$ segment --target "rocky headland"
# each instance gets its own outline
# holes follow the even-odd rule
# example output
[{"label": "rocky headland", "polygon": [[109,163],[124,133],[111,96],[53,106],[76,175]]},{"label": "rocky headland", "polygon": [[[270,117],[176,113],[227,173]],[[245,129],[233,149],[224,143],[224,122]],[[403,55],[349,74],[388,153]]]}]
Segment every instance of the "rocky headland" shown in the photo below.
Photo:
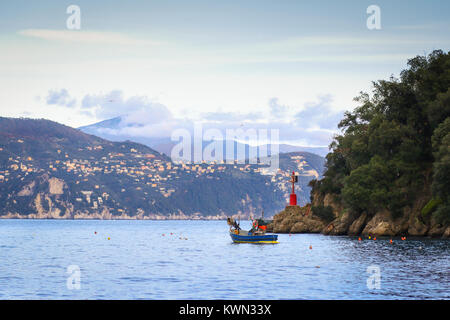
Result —
[{"label": "rocky headland", "polygon": [[372,216],[365,213],[360,215],[352,214],[345,210],[341,211],[332,210],[334,218],[330,221],[318,216],[313,212],[311,203],[303,207],[297,206],[288,206],[282,211],[274,216],[272,224],[269,227],[270,231],[277,233],[319,233],[329,235],[343,235],[384,236],[394,237],[395,236],[420,236],[450,238],[450,226],[444,226],[432,220],[425,221],[414,210],[407,212],[401,217],[394,218],[389,211],[381,211]]}]

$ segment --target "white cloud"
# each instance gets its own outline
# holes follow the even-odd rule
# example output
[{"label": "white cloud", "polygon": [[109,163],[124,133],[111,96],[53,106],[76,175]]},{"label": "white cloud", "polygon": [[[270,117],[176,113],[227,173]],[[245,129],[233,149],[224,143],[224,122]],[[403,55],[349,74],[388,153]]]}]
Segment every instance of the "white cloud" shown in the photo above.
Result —
[{"label": "white cloud", "polygon": [[258,112],[250,113],[228,112],[209,112],[202,114],[201,118],[207,121],[216,122],[225,122],[223,121],[232,122],[254,121],[257,120],[264,118],[263,117],[262,113]]},{"label": "white cloud", "polygon": [[285,116],[289,109],[290,108],[286,105],[283,105],[279,103],[279,99],[275,97],[269,100],[269,106],[271,115],[278,118],[283,117]]},{"label": "white cloud", "polygon": [[46,103],[49,105],[56,105],[68,107],[74,107],[76,102],[76,99],[71,97],[70,96],[67,90],[63,88],[64,89],[56,90],[50,90],[46,98]]},{"label": "white cloud", "polygon": [[172,119],[172,115],[166,106],[156,102],[151,101],[148,97],[142,96],[132,96],[128,98],[125,98],[122,91],[118,90],[114,90],[105,94],[85,95],[82,101],[82,109],[91,109],[99,119],[107,119],[119,116],[123,116],[123,120],[124,124],[151,124]]},{"label": "white cloud", "polygon": [[308,129],[315,128],[319,128],[326,131],[332,131],[337,129],[337,125],[343,117],[343,112],[334,110],[332,103],[333,103],[333,96],[329,94],[319,95],[317,98],[318,101],[305,103],[304,109],[299,112],[295,115],[296,122],[300,126],[304,127]]},{"label": "white cloud", "polygon": [[77,42],[81,43],[102,44],[129,45],[159,45],[163,43],[152,40],[136,38],[122,33],[114,32],[92,31],[56,30],[46,29],[26,29],[18,32],[21,36],[31,37],[51,41]]},{"label": "white cloud", "polygon": [[319,95],[316,101],[305,103],[301,109],[285,104],[281,104],[277,97],[269,98],[265,106],[257,112],[251,113],[243,113],[238,111],[214,112],[202,113],[199,119],[175,117],[165,105],[155,102],[145,96],[133,96],[125,98],[122,91],[114,90],[105,94],[88,94],[83,97],[79,112],[89,112],[96,115],[97,119],[108,119],[120,116],[120,122],[116,126],[97,129],[98,134],[105,134],[109,136],[124,137],[128,139],[137,138],[169,138],[175,129],[185,129],[193,134],[194,123],[201,123],[204,130],[211,129],[218,129],[225,137],[227,129],[241,129],[245,130],[252,129],[278,129],[280,134],[280,140],[293,144],[307,146],[327,146],[337,131],[337,125],[342,117],[342,112],[334,111],[333,104],[333,96],[329,94]]}]

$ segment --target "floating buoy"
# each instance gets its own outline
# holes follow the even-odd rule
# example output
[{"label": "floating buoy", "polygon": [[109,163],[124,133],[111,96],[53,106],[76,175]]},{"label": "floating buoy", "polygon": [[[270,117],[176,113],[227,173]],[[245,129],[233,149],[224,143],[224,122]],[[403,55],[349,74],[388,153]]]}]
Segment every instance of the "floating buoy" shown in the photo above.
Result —
[{"label": "floating buoy", "polygon": [[390,241],[391,245],[393,242],[393,240],[391,238]]},{"label": "floating buoy", "polygon": [[312,246],[310,244],[309,249],[312,249]]},{"label": "floating buoy", "polygon": [[97,234],[96,230],[94,233],[95,234]]},{"label": "floating buoy", "polygon": [[110,240],[110,237],[108,237],[108,240]]},{"label": "floating buoy", "polygon": [[368,236],[368,239],[371,239],[371,236]]},{"label": "floating buoy", "polygon": [[375,236],[373,240],[374,240],[375,242],[376,238]]},{"label": "floating buoy", "polygon": [[360,236],[358,239],[358,241],[361,241],[362,240]]}]

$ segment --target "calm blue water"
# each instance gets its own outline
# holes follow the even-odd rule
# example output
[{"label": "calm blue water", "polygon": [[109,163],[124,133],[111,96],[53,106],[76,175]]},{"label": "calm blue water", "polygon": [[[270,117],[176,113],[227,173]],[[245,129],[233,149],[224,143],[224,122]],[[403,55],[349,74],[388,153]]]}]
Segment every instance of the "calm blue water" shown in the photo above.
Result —
[{"label": "calm blue water", "polygon": [[[225,221],[76,221],[36,220],[0,220],[0,299],[450,299],[450,241],[422,239],[402,241],[395,239],[392,245],[388,239],[358,242],[356,238],[315,235],[279,235],[279,245],[233,244],[228,234],[228,227]],[[67,268],[72,264],[80,267],[80,289],[69,290],[67,286]],[[367,268],[372,265],[378,266],[380,271],[380,288],[368,289],[367,284]],[[243,228],[250,226],[250,222],[242,222]]]}]

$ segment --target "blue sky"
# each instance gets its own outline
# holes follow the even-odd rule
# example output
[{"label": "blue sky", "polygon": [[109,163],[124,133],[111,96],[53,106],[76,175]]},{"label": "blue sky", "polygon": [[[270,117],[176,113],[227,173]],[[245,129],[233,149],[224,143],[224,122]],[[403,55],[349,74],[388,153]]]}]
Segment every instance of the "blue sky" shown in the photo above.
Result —
[{"label": "blue sky", "polygon": [[[210,121],[220,128],[238,126],[244,122],[254,127],[263,126],[282,129],[280,138],[293,143],[313,146],[328,145],[343,111],[355,107],[352,99],[362,90],[371,90],[371,81],[399,74],[408,58],[429,53],[435,49],[450,50],[449,1],[187,1],[3,1],[0,6],[0,115],[47,118],[72,126],[86,125],[112,116],[137,112],[141,121],[153,125],[160,120],[165,134],[187,122]],[[81,8],[81,30],[66,29],[67,8],[72,3]],[[381,8],[381,30],[369,30],[366,25],[368,6],[374,4]],[[86,97],[95,97],[96,104],[82,104]],[[152,134],[156,131],[144,128],[141,135]],[[110,96],[116,97],[112,104]]]}]

